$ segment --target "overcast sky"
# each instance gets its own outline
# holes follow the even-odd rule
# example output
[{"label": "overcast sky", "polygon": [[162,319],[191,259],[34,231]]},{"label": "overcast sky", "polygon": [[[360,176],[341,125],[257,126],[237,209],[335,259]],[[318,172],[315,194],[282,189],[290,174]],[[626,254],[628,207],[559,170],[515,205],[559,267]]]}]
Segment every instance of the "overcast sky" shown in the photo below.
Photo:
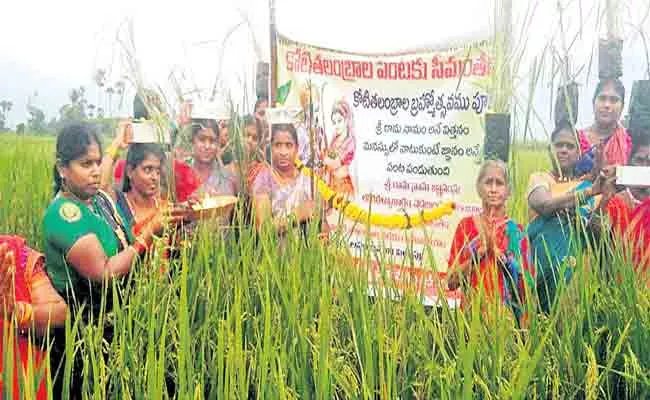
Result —
[{"label": "overcast sky", "polygon": [[[133,20],[136,55],[147,84],[169,88],[169,73],[175,70],[184,87],[211,88],[219,71],[229,90],[240,89],[243,81],[251,89],[256,60],[269,58],[268,0],[229,0],[165,2],[158,0],[115,0],[102,2],[89,0],[21,0],[3,2],[0,31],[0,99],[8,98],[16,104],[9,119],[12,125],[25,119],[25,103],[28,96],[51,117],[65,100],[70,87],[84,85],[88,91],[89,101],[94,102],[98,95],[92,81],[92,74],[98,67],[110,70],[110,81],[118,80],[125,74],[123,52],[116,38],[126,36],[125,19]],[[386,52],[426,46],[436,47],[452,40],[489,35],[492,28],[493,0],[385,0],[276,0],[278,30],[293,39],[336,49],[367,52]],[[536,0],[515,0],[515,41],[526,44],[527,52],[518,74],[524,83],[531,59],[542,54],[543,47],[553,38],[559,46],[559,17],[556,0],[539,0],[531,23],[522,29],[523,17]],[[598,8],[605,0],[560,0],[566,7],[564,23],[568,41],[579,30],[581,15],[583,32],[571,51],[573,68],[587,64],[602,28],[597,19]],[[631,24],[638,25],[647,11],[649,0],[626,0],[622,15],[626,45],[625,84],[630,89],[632,80],[644,78],[646,56],[640,37]],[[581,96],[581,120],[588,121],[590,90],[596,68],[594,62],[591,78],[584,73],[579,77],[586,86]],[[222,51],[222,44],[227,33],[243,20],[242,15],[250,19],[250,24],[237,29]],[[543,86],[535,97],[547,97],[551,90]],[[548,106],[539,104],[541,117],[548,118]],[[650,33],[647,20],[642,30]],[[117,115],[128,113],[126,105]]]}]

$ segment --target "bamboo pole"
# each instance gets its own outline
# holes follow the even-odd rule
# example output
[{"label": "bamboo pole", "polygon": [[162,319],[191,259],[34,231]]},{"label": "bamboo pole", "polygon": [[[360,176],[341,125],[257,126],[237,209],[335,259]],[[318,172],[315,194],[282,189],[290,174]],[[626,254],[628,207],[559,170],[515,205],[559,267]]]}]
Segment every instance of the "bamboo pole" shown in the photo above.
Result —
[{"label": "bamboo pole", "polygon": [[274,107],[276,102],[277,80],[277,45],[276,12],[275,0],[269,0],[269,14],[270,44],[270,89],[268,92],[270,97],[269,102],[269,107]]}]

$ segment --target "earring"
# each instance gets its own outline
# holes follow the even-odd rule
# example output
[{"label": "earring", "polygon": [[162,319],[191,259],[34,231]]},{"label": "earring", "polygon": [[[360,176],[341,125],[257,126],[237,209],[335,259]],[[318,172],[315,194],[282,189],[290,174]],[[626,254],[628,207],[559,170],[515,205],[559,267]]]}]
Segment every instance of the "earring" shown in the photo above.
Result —
[{"label": "earring", "polygon": [[69,191],[66,179],[62,176],[61,177],[61,190],[64,192],[69,192]]}]

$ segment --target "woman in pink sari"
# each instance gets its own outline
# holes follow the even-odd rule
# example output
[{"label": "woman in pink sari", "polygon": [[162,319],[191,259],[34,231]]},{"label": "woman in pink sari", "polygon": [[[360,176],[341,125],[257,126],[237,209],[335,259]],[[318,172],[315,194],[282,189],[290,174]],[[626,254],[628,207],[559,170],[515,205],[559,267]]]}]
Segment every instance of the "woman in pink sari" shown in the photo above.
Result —
[{"label": "woman in pink sari", "polygon": [[[620,121],[625,99],[625,89],[621,81],[617,79],[611,80],[601,80],[598,84],[594,95],[593,102],[595,117],[595,122],[590,127],[577,131],[583,160],[580,164],[593,159],[593,150],[600,144],[604,145],[603,152],[604,166],[619,165],[627,165],[632,149],[631,137],[622,125]],[[585,164],[584,169],[590,170],[590,166]],[[579,164],[577,169],[581,169]]]},{"label": "woman in pink sari", "polygon": [[333,106],[331,117],[334,128],[334,135],[323,159],[328,175],[331,188],[337,192],[353,197],[355,190],[351,175],[350,168],[352,162],[354,158],[356,146],[353,130],[353,117],[351,109],[348,103],[344,100],[338,100]]}]

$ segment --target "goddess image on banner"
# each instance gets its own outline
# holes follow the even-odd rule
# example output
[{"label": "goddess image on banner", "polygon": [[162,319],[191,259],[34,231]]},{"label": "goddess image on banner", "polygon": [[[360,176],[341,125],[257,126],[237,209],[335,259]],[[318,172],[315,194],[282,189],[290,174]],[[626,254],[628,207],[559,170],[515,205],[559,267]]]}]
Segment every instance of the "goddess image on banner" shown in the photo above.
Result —
[{"label": "goddess image on banner", "polygon": [[[452,200],[455,204],[455,213],[423,226],[402,228],[371,225],[351,220],[333,208],[327,211],[327,222],[332,230],[341,229],[353,255],[359,257],[368,249],[373,260],[382,260],[398,289],[413,285],[421,289],[425,304],[434,304],[444,283],[450,246],[456,226],[462,218],[479,212],[482,205],[474,187],[481,161],[485,130],[483,120],[488,107],[487,89],[490,77],[491,42],[484,41],[453,48],[393,54],[367,55],[336,51],[303,44],[279,36],[277,46],[277,103],[286,107],[302,108],[302,122],[297,125],[301,162],[310,167],[328,187],[363,210],[390,215],[418,215]],[[370,280],[374,287],[381,285],[379,267],[376,262],[370,269]],[[446,292],[447,301],[454,305],[459,296],[457,292]]]}]

